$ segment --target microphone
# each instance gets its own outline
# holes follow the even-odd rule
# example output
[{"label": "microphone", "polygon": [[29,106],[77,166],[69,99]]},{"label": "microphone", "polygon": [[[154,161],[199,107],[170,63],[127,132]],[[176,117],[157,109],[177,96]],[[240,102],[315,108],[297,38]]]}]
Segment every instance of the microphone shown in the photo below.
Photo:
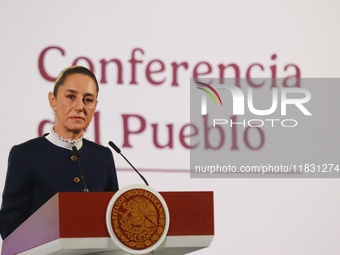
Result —
[{"label": "microphone", "polygon": [[116,151],[116,152],[122,156],[125,160],[135,171],[141,178],[147,186],[149,186],[148,182],[146,180],[140,173],[129,161],[121,152],[121,150],[111,141],[110,140],[108,144]]},{"label": "microphone", "polygon": [[74,153],[77,158],[79,168],[82,182],[83,186],[83,192],[89,192],[88,188],[87,187],[86,180],[84,176],[82,167],[80,163],[80,159],[78,151],[75,145],[74,147],[73,145],[72,149]]}]

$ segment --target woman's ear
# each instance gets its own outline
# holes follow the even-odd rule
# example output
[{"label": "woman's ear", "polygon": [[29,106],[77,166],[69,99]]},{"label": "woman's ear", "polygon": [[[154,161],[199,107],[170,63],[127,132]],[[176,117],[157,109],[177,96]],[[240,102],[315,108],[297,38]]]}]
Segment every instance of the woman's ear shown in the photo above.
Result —
[{"label": "woman's ear", "polygon": [[48,97],[49,103],[51,108],[55,113],[57,109],[56,103],[56,99],[53,93],[51,92],[49,92]]}]

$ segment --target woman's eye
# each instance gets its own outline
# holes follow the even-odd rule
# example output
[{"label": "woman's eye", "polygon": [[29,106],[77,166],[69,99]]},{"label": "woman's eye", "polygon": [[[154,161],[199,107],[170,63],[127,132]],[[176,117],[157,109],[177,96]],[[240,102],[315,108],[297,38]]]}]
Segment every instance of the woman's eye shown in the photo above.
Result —
[{"label": "woman's eye", "polygon": [[67,95],[66,97],[69,99],[75,99],[75,96],[73,95]]},{"label": "woman's eye", "polygon": [[84,103],[88,105],[93,103],[94,100],[91,98],[85,98],[84,101]]}]

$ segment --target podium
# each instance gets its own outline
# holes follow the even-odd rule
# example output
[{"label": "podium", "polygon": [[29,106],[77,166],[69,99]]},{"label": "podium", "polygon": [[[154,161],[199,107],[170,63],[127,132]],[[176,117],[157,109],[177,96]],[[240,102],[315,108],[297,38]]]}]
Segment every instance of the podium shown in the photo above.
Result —
[{"label": "podium", "polygon": [[[15,254],[28,255],[68,254],[77,255],[89,254],[104,255],[120,255],[127,254],[112,240],[107,229],[105,218],[108,204],[115,192],[62,192],[55,195],[33,214],[2,242],[2,255],[11,255]],[[168,207],[170,216],[170,225],[166,236],[163,242],[152,254],[159,255],[168,255],[185,254],[208,247],[211,243],[214,235],[214,223],[213,192],[209,191],[193,192],[160,192]]]}]

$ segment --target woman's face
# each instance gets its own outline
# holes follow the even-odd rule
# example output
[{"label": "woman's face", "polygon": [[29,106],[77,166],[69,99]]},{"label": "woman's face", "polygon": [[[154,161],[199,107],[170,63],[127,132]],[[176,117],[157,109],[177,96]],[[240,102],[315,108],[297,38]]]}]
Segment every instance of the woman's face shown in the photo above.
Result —
[{"label": "woman's face", "polygon": [[59,87],[56,98],[52,92],[49,93],[49,100],[51,108],[55,111],[56,115],[55,132],[64,138],[73,140],[79,138],[83,135],[83,132],[89,125],[95,112],[97,103],[97,91],[95,82],[88,76],[83,74],[71,74],[66,78],[64,83]]}]

